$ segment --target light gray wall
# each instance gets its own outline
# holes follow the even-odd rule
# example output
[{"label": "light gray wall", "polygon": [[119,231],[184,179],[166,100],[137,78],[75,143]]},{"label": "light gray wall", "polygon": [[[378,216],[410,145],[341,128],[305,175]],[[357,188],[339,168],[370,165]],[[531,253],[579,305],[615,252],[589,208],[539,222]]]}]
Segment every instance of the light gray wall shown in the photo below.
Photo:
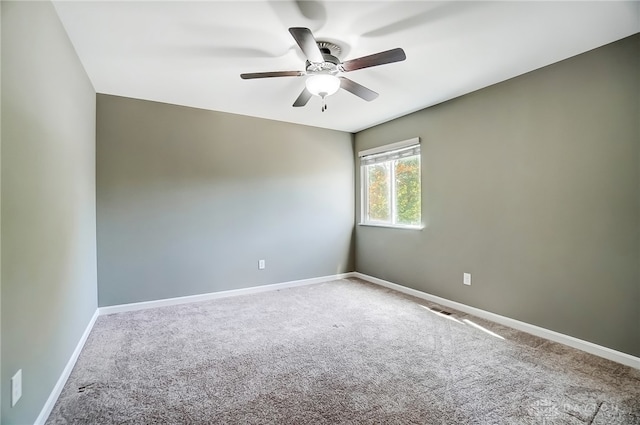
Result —
[{"label": "light gray wall", "polygon": [[[50,2],[8,2],[2,1],[2,100],[1,130],[2,134],[1,180],[2,326],[2,425],[34,423],[97,307],[95,215],[95,93]],[[19,368],[23,374],[23,396],[15,407],[10,407],[10,378]]]},{"label": "light gray wall", "polygon": [[[356,151],[417,136],[422,137],[423,215],[426,226],[422,232],[358,226],[356,230],[356,271],[371,275],[605,346],[640,357],[640,217],[639,152],[640,34],[502,83],[355,134]],[[463,272],[472,272],[472,287],[462,285]]]},{"label": "light gray wall", "polygon": [[[352,239],[354,208],[354,188],[353,143],[351,134],[236,115],[105,95],[97,95],[97,218],[99,306],[104,306],[227,290],[335,274],[353,270]],[[258,270],[258,259],[266,259],[266,270]]]},{"label": "light gray wall", "polygon": [[[1,122],[2,112],[1,103],[2,95],[2,71],[2,31],[2,7],[0,3],[0,189],[1,187],[1,162],[2,140]],[[2,278],[1,265],[2,261],[1,248],[1,241],[0,243],[0,384],[1,386],[3,381],[1,369],[2,361],[2,339],[1,335],[2,323]],[[2,417],[2,392],[0,387],[0,422]],[[0,242],[2,237],[1,224],[2,220],[1,219],[1,194],[0,197]]]}]

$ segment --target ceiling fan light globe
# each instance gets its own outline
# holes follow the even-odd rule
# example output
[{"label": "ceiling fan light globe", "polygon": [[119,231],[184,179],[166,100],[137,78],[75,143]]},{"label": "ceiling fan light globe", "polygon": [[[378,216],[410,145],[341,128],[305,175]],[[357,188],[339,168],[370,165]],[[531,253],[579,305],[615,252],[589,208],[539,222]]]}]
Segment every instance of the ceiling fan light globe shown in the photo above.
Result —
[{"label": "ceiling fan light globe", "polygon": [[324,97],[329,96],[337,92],[340,87],[340,80],[336,76],[329,74],[316,74],[308,77],[305,82],[306,87],[308,91],[314,95],[324,98]]}]

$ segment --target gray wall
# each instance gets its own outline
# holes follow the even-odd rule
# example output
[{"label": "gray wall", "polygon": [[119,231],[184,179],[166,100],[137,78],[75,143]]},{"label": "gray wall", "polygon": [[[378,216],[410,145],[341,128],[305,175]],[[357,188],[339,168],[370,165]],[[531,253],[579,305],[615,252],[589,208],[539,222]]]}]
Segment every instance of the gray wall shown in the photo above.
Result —
[{"label": "gray wall", "polygon": [[[95,93],[51,4],[47,2],[2,2],[2,106],[1,129],[2,135],[1,194],[2,310],[2,378],[2,425],[33,423],[47,399],[97,307],[95,216]],[[10,378],[19,368],[23,374],[23,397],[14,408],[10,408]]]},{"label": "gray wall", "polygon": [[[4,382],[2,378],[1,366],[2,364],[2,339],[1,335],[2,325],[2,281],[1,262],[2,264],[1,245],[2,232],[1,219],[1,200],[2,198],[0,194],[0,385]],[[2,7],[0,3],[0,189],[1,187],[1,162],[2,140],[1,122],[2,112],[1,103],[2,95],[2,86],[1,82],[2,68],[2,29]],[[2,392],[0,386],[0,423],[2,416]]]},{"label": "gray wall", "polygon": [[[640,274],[639,268],[640,218],[639,152],[640,34],[468,95],[355,134],[356,151],[417,136],[423,142],[423,216],[426,226],[422,232],[358,226],[356,230],[356,267],[357,271],[639,356],[640,352]],[[472,272],[472,287],[462,286],[462,272]]]},{"label": "gray wall", "polygon": [[[335,274],[354,270],[351,246],[354,210],[354,175],[352,134],[242,116],[106,95],[97,95],[97,219],[99,305],[103,306],[212,292]],[[266,270],[258,270],[258,259],[266,259]]]}]

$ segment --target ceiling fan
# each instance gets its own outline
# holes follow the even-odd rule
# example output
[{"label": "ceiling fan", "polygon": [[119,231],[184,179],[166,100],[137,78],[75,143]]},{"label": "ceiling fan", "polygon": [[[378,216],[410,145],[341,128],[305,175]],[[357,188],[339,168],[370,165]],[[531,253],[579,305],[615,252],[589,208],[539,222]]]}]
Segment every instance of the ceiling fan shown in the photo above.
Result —
[{"label": "ceiling fan", "polygon": [[322,100],[322,111],[327,110],[325,98],[333,94],[340,88],[345,90],[367,101],[371,101],[378,97],[377,93],[343,76],[343,73],[365,68],[406,60],[405,52],[400,48],[393,49],[370,55],[342,62],[335,56],[340,50],[339,46],[332,43],[321,41],[316,41],[310,29],[301,27],[292,27],[289,31],[307,58],[304,71],[282,71],[251,73],[241,73],[241,79],[249,79],[279,77],[292,77],[307,76],[305,87],[293,104],[294,107],[301,107],[307,104],[312,95],[319,96]]}]

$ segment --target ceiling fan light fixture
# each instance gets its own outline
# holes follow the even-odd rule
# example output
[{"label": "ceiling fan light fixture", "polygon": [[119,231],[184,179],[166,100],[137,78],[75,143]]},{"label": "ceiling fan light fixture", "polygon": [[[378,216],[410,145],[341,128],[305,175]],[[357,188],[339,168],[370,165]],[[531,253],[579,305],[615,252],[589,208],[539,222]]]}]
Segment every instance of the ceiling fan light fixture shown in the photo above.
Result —
[{"label": "ceiling fan light fixture", "polygon": [[307,90],[314,95],[324,98],[337,92],[340,87],[340,79],[334,75],[330,74],[316,74],[308,77],[305,82]]}]

